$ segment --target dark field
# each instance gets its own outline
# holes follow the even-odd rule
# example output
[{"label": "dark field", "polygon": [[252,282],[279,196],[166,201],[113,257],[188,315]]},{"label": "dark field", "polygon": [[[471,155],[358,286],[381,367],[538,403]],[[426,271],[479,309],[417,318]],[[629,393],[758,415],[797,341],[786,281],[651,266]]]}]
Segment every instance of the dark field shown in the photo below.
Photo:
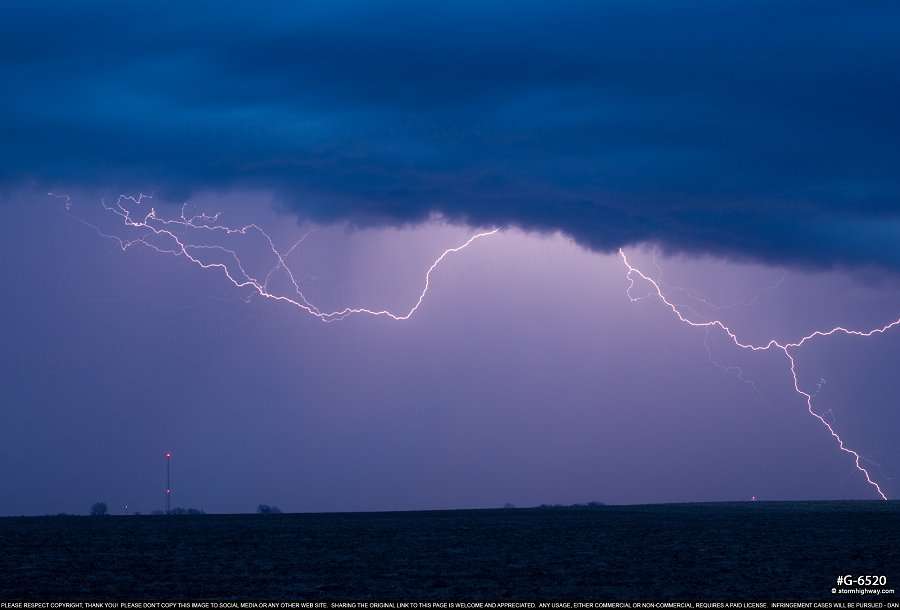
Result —
[{"label": "dark field", "polygon": [[29,517],[0,519],[0,599],[227,599],[564,599],[827,599],[847,601],[875,601],[875,596],[835,596],[830,593],[838,574],[887,575],[887,588],[900,589],[900,504],[892,502],[749,503],[658,505],[587,508],[482,510],[384,513],[91,517]]}]

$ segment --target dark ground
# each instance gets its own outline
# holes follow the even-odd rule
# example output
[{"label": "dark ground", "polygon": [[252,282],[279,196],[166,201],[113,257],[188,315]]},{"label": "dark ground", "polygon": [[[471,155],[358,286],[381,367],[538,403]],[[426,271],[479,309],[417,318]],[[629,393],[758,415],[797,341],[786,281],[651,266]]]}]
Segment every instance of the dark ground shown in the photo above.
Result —
[{"label": "dark ground", "polygon": [[828,599],[846,601],[875,601],[874,596],[832,596],[837,575],[887,575],[887,587],[900,590],[900,502],[758,502],[549,509],[469,510],[389,513],[82,517],[25,517],[0,519],[0,599],[402,599],[571,599],[575,600],[780,599]]}]

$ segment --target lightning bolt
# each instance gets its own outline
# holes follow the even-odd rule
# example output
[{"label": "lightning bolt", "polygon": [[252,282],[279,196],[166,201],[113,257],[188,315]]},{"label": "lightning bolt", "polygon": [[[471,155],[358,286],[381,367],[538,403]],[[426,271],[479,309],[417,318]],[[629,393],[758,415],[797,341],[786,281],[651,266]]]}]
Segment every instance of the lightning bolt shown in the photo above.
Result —
[{"label": "lightning bolt", "polygon": [[[663,280],[663,268],[659,265],[657,249],[651,251],[653,265],[656,270],[656,283],[660,293],[668,301],[669,297],[676,293],[681,293],[691,300],[708,307],[718,310],[722,310],[740,307],[751,307],[766,293],[776,289],[783,284],[787,277],[787,270],[777,282],[758,291],[751,300],[736,302],[724,305],[717,304],[704,297],[695,295],[685,287],[669,287]],[[715,356],[710,343],[710,327],[706,328],[704,340],[709,362],[716,367],[733,374],[742,382],[750,387],[763,403],[769,404],[765,397],[756,385],[753,380],[746,376],[740,366],[722,364]],[[689,312],[698,318],[704,318],[697,310],[685,304],[681,304],[682,309]],[[651,293],[640,297],[631,297],[632,301],[640,300],[653,296]]]},{"label": "lightning bolt", "polygon": [[[863,464],[860,454],[846,445],[842,438],[825,418],[813,409],[813,394],[801,389],[797,373],[795,357],[792,351],[815,339],[840,334],[863,337],[869,337],[880,334],[900,325],[900,317],[880,327],[867,330],[854,330],[839,326],[826,330],[817,330],[793,342],[782,342],[772,339],[763,344],[744,343],[738,337],[726,324],[717,319],[697,321],[689,318],[674,304],[670,301],[658,282],[641,271],[630,263],[624,251],[620,249],[619,255],[627,269],[626,276],[629,282],[625,293],[632,302],[650,297],[658,299],[681,323],[708,331],[717,329],[722,332],[739,348],[754,351],[778,350],[784,353],[788,363],[793,382],[794,391],[805,401],[809,414],[820,422],[836,442],[841,451],[852,456],[856,469],[861,473],[882,499],[887,500],[886,496],[879,485],[872,478],[869,472]],[[648,294],[636,297],[631,294],[635,287],[636,278],[643,280],[651,286]]]},{"label": "lightning bolt", "polygon": [[[72,213],[72,203],[68,195],[48,193],[52,197],[62,200],[64,211],[105,238],[113,240],[123,251],[137,245],[147,247],[159,253],[180,257],[203,269],[217,269],[237,288],[249,288],[252,294],[290,305],[324,322],[338,321],[354,315],[367,315],[403,321],[412,317],[422,304],[430,288],[432,273],[447,257],[469,247],[474,241],[499,233],[500,227],[474,234],[461,244],[444,250],[425,271],[423,286],[413,305],[405,312],[359,307],[349,307],[332,311],[322,311],[303,294],[301,283],[304,278],[298,279],[285,261],[313,231],[305,233],[286,252],[279,251],[269,234],[255,223],[233,228],[219,223],[219,213],[188,216],[184,204],[177,218],[162,218],[153,207],[141,215],[137,211],[152,195],[120,195],[111,205],[101,199],[101,205],[107,213],[117,216],[125,226],[137,232],[138,236],[128,239],[104,231],[97,226]],[[718,319],[706,320],[690,307],[676,305],[668,299],[674,290],[662,288],[661,271],[654,257],[654,264],[660,272],[660,279],[655,280],[630,263],[624,251],[620,249],[619,255],[627,270],[626,296],[633,302],[654,297],[683,324],[705,330],[707,351],[709,333],[718,330],[739,348],[752,351],[780,350],[786,357],[795,392],[805,401],[808,413],[823,425],[842,451],[852,457],[856,468],[882,499],[888,498],[866,468],[859,453],[847,446],[835,429],[813,406],[814,393],[806,392],[800,385],[793,351],[814,340],[838,334],[866,337],[882,334],[900,325],[900,318],[871,330],[854,330],[838,326],[828,330],[817,330],[793,342],[783,342],[773,339],[761,344],[744,343],[728,325]],[[251,275],[235,250],[220,244],[205,244],[192,240],[191,235],[202,234],[206,236],[260,236],[275,259],[263,279]],[[273,276],[281,271],[286,275],[294,291],[288,295],[274,293],[268,288]],[[785,280],[784,276],[775,285],[763,290],[750,302],[717,307],[706,300],[687,293],[689,297],[717,309],[752,305],[763,293],[778,287]],[[647,294],[635,296],[633,292],[638,279],[645,281],[651,288]],[[206,252],[222,253],[231,263],[216,262],[203,257]],[[738,378],[754,387],[737,368]]]},{"label": "lightning bolt", "polygon": [[[255,223],[233,228],[219,223],[220,212],[212,215],[202,213],[191,216],[186,215],[187,204],[183,204],[178,218],[164,218],[152,207],[142,215],[135,211],[153,195],[121,195],[111,204],[101,199],[101,205],[106,212],[118,216],[125,226],[135,230],[139,236],[129,239],[103,231],[97,226],[71,213],[72,204],[69,195],[49,193],[47,194],[63,201],[64,210],[100,235],[116,242],[123,251],[137,245],[145,246],[160,253],[181,257],[203,269],[217,269],[237,288],[249,288],[252,294],[290,305],[325,322],[333,322],[355,315],[383,316],[398,321],[408,320],[419,309],[430,287],[432,273],[447,257],[469,247],[474,241],[499,233],[500,227],[473,235],[461,245],[446,249],[432,263],[424,274],[424,285],[415,302],[406,312],[396,313],[386,309],[379,310],[362,307],[349,307],[333,311],[322,311],[305,296],[297,279],[285,260],[313,231],[307,232],[284,253],[278,250],[269,234]],[[251,275],[235,250],[219,244],[205,244],[189,239],[199,233],[215,236],[246,236],[257,235],[264,240],[275,260],[265,277],[260,279]],[[277,294],[269,290],[269,282],[279,270],[286,274],[293,288],[292,295]],[[202,255],[207,250],[225,254],[232,264],[212,261]]]}]

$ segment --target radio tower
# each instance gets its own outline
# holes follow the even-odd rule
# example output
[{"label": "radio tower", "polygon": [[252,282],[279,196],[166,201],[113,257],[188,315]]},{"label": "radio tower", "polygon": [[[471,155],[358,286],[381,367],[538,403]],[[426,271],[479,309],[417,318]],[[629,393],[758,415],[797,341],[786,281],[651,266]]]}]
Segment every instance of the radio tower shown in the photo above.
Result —
[{"label": "radio tower", "polygon": [[170,506],[171,493],[170,480],[170,466],[171,454],[172,453],[168,452],[165,454],[166,462],[166,514],[170,514],[171,507]]}]

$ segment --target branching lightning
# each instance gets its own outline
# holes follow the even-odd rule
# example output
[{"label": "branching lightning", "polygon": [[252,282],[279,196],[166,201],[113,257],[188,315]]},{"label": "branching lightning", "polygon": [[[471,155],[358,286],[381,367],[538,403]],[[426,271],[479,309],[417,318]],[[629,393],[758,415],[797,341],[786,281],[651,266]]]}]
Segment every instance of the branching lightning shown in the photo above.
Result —
[{"label": "branching lightning", "polygon": [[[817,338],[823,338],[838,334],[866,337],[882,334],[895,327],[900,326],[900,317],[880,327],[867,330],[854,330],[838,326],[828,330],[817,330],[793,342],[782,342],[772,339],[763,344],[744,343],[738,337],[726,324],[719,320],[705,320],[699,321],[690,319],[674,304],[670,301],[658,282],[632,265],[621,248],[619,254],[628,271],[626,275],[629,283],[626,292],[629,299],[633,302],[649,297],[655,297],[676,316],[679,321],[689,326],[708,330],[720,329],[738,348],[754,351],[781,350],[787,358],[795,392],[805,400],[808,412],[822,424],[837,443],[840,450],[852,456],[856,469],[861,473],[882,499],[887,500],[886,496],[879,485],[871,477],[859,453],[847,446],[831,424],[820,414],[815,411],[813,405],[813,397],[817,391],[810,393],[801,388],[796,368],[795,356],[792,351]],[[648,294],[635,297],[632,292],[635,287],[636,278],[643,280],[651,287]]]},{"label": "branching lightning", "polygon": [[[459,246],[448,248],[435,259],[424,274],[424,285],[415,302],[405,313],[359,307],[348,307],[333,311],[322,311],[304,295],[300,283],[285,260],[315,229],[306,233],[284,253],[278,250],[269,234],[255,223],[236,228],[219,223],[219,213],[211,215],[202,213],[191,216],[186,215],[187,204],[183,204],[179,218],[162,218],[152,206],[142,216],[134,211],[152,195],[139,194],[135,196],[121,195],[111,204],[101,201],[104,210],[119,217],[126,227],[136,230],[139,236],[129,239],[107,233],[80,217],[76,218],[102,236],[114,240],[123,251],[137,245],[146,246],[160,253],[181,257],[204,269],[219,269],[236,288],[250,288],[251,294],[291,305],[325,322],[333,322],[358,314],[387,317],[399,321],[407,320],[419,309],[429,289],[433,271],[450,255],[461,251],[479,239],[496,234],[500,228],[477,233]],[[218,244],[209,245],[190,240],[192,234],[200,233],[244,236],[256,234],[264,239],[276,261],[262,280],[249,273],[235,250]],[[269,284],[274,274],[279,271],[285,273],[293,288],[293,294],[287,295],[270,292]],[[204,251],[224,253],[232,265],[203,258]],[[66,212],[72,210],[69,195],[47,194],[63,200]]]},{"label": "branching lightning", "polygon": [[[305,233],[283,253],[276,247],[270,235],[255,223],[233,228],[219,222],[219,213],[211,215],[203,213],[187,216],[185,204],[177,218],[164,218],[152,207],[141,213],[137,212],[151,196],[142,194],[135,196],[120,195],[112,204],[101,202],[105,211],[118,217],[125,226],[138,234],[130,239],[108,233],[80,217],[74,217],[103,237],[113,240],[123,251],[139,244],[160,253],[180,257],[203,269],[217,269],[237,288],[249,288],[250,294],[290,305],[324,322],[333,322],[358,314],[385,317],[398,321],[408,320],[421,306],[430,287],[432,273],[449,256],[466,248],[477,240],[496,234],[499,228],[476,233],[460,245],[446,249],[431,264],[424,273],[423,286],[412,306],[403,313],[358,306],[325,312],[310,301],[302,290],[302,283],[307,277],[297,278],[285,260],[316,230]],[[873,480],[862,456],[847,445],[826,418],[830,411],[819,414],[813,407],[814,398],[824,381],[820,380],[816,390],[806,391],[801,387],[797,371],[794,351],[815,339],[840,334],[869,338],[900,326],[900,317],[880,327],[867,330],[854,330],[839,326],[826,330],[817,330],[793,342],[786,342],[773,339],[761,344],[743,342],[731,328],[719,319],[706,319],[691,307],[673,303],[670,297],[675,291],[683,292],[691,299],[717,309],[753,305],[762,293],[776,288],[784,282],[786,274],[775,284],[756,294],[752,301],[717,306],[680,288],[669,288],[662,283],[662,271],[654,258],[653,263],[658,271],[656,280],[630,263],[625,253],[620,248],[619,255],[627,270],[626,296],[633,302],[650,298],[656,299],[682,323],[691,327],[702,328],[706,333],[705,344],[712,363],[735,373],[761,396],[753,382],[745,377],[739,367],[723,366],[713,358],[708,341],[710,332],[720,331],[738,348],[755,352],[777,350],[784,353],[793,382],[793,390],[805,401],[808,413],[823,425],[842,451],[852,457],[855,467],[882,499],[888,499],[877,482]],[[220,244],[207,244],[196,238],[200,233],[204,236],[248,236],[252,234],[262,238],[275,261],[262,278],[251,275],[235,250]],[[270,290],[270,282],[277,273],[284,273],[292,287],[291,295],[277,294]],[[69,195],[48,194],[62,200],[65,212],[71,215],[71,203]],[[637,280],[645,281],[650,288],[646,294],[634,294]],[[228,264],[203,255],[214,252],[226,257]]]}]

